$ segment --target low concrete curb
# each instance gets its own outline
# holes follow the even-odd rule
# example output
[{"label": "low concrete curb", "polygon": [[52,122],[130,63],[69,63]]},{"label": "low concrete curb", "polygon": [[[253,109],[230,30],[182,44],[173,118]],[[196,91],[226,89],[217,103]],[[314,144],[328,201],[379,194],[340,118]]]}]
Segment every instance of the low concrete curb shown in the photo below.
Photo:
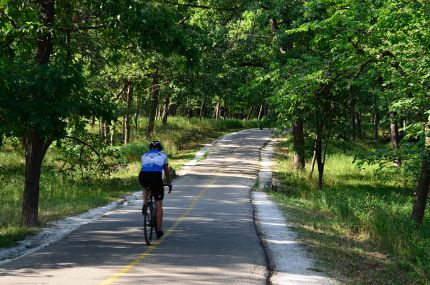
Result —
[{"label": "low concrete curb", "polygon": [[339,284],[334,280],[324,276],[320,272],[312,271],[314,260],[306,252],[297,240],[296,234],[289,228],[281,210],[277,206],[267,195],[263,190],[271,187],[272,183],[272,168],[273,144],[273,140],[262,147],[260,158],[259,191],[253,191],[252,196],[252,201],[255,211],[255,219],[257,228],[268,256],[270,270],[269,283],[275,285],[314,285]]}]

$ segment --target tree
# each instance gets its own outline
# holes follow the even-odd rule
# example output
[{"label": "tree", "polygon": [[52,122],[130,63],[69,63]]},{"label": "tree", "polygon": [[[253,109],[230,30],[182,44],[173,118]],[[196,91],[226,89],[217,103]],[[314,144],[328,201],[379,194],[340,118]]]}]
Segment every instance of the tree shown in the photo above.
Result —
[{"label": "tree", "polygon": [[419,225],[423,222],[423,220],[429,193],[430,179],[430,114],[427,123],[425,127],[425,143],[422,158],[420,175],[417,186],[416,191],[417,192],[415,201],[414,203],[412,216],[414,221]]},{"label": "tree", "polygon": [[[2,31],[6,33],[13,33],[14,37],[9,40],[16,43],[15,50],[12,45],[9,56],[1,55],[1,79],[0,88],[2,95],[0,102],[0,119],[2,127],[0,132],[20,137],[24,143],[26,161],[22,211],[22,224],[26,226],[37,226],[38,220],[39,185],[42,162],[48,148],[54,140],[64,135],[65,119],[72,114],[76,112],[86,111],[80,102],[74,105],[74,101],[84,95],[83,86],[80,67],[76,65],[69,65],[59,56],[53,58],[55,30],[55,0],[46,0],[39,3],[38,7],[32,3],[24,2],[22,6],[10,3],[3,7],[3,17],[8,18],[12,24],[2,26]],[[23,36],[28,39],[34,39],[35,49],[34,64],[30,60],[31,47],[21,42],[18,36]],[[17,16],[22,12],[22,17]],[[28,22],[37,18],[41,19]]]},{"label": "tree", "polygon": [[[86,32],[90,34],[99,27],[100,18],[91,13],[93,6],[91,1],[83,3],[87,6],[74,6],[52,0],[44,0],[37,4],[31,1],[15,2],[2,2],[1,11],[2,22],[0,26],[1,34],[7,36],[1,40],[2,45],[7,45],[9,50],[0,54],[1,73],[0,88],[2,95],[0,99],[0,116],[1,126],[0,133],[20,137],[25,147],[26,165],[22,212],[22,223],[26,226],[36,226],[38,221],[39,183],[43,159],[47,150],[52,142],[66,136],[66,124],[77,121],[69,120],[74,117],[93,116],[110,116],[99,92],[86,92],[84,81],[83,66],[78,58],[84,58],[85,54],[75,58],[80,42],[74,39],[71,34],[74,31]],[[88,9],[90,17],[86,19],[81,13],[83,9]],[[69,19],[71,10],[76,17],[74,21]],[[112,19],[108,13],[106,23]],[[84,26],[86,23],[95,24],[95,26]],[[108,12],[116,14],[114,9]],[[32,54],[35,49],[34,60]],[[28,43],[34,43],[33,47]]]}]

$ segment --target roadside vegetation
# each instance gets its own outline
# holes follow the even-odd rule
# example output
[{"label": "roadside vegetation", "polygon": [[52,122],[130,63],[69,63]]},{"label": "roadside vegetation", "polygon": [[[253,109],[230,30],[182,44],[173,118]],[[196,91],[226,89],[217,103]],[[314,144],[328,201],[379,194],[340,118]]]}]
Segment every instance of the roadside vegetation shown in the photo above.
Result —
[{"label": "roadside vegetation", "polygon": [[[2,231],[13,239],[54,218],[88,208],[88,204],[104,203],[133,188],[133,163],[145,148],[149,138],[158,138],[164,142],[175,166],[192,157],[196,145],[222,130],[246,127],[240,120],[269,123],[281,130],[292,129],[287,164],[294,157],[294,172],[282,171],[280,177],[285,188],[279,190],[290,203],[327,218],[316,219],[328,223],[334,237],[337,233],[361,244],[369,243],[384,252],[387,266],[369,266],[368,274],[362,273],[363,283],[374,283],[371,275],[394,273],[386,279],[398,283],[405,281],[429,282],[429,271],[428,212],[430,184],[430,30],[429,19],[430,1],[418,0],[344,0],[262,1],[224,0],[174,1],[156,0],[18,1],[0,0],[0,158],[4,161],[0,166],[0,226]],[[316,183],[307,177],[310,153],[314,153]],[[52,197],[63,191],[70,205],[77,199],[80,204],[66,207]],[[347,269],[348,259],[339,262],[339,267]],[[365,263],[358,259],[349,269]],[[47,203],[61,210],[52,213]],[[319,229],[319,223],[313,221],[311,226]],[[103,198],[94,203],[94,196]]]},{"label": "roadside vegetation", "polygon": [[414,198],[414,183],[400,173],[402,170],[392,167],[381,168],[375,165],[353,163],[354,159],[364,152],[371,153],[372,148],[358,143],[346,146],[341,144],[329,146],[326,163],[325,184],[321,190],[318,186],[317,177],[310,178],[309,166],[305,171],[294,171],[293,162],[292,142],[287,139],[279,143],[276,149],[276,181],[274,191],[270,192],[274,199],[280,203],[291,225],[298,233],[300,238],[310,251],[317,255],[320,266],[329,268],[332,274],[344,280],[346,284],[430,284],[430,217],[426,218],[419,229],[410,217]]},{"label": "roadside vegetation", "polygon": [[[58,146],[52,146],[49,150],[43,168],[40,185],[39,221],[42,226],[51,221],[82,212],[118,199],[122,196],[141,189],[136,177],[139,170],[139,160],[142,153],[146,151],[149,140],[158,139],[162,142],[169,157],[171,166],[177,171],[188,160],[193,158],[195,152],[205,144],[227,132],[235,131],[241,128],[257,126],[257,121],[194,119],[189,119],[181,117],[172,117],[165,126],[157,123],[153,137],[149,138],[138,134],[144,130],[139,130],[130,144],[108,148],[115,151],[115,155],[107,155],[103,160],[104,169],[93,169],[83,161],[79,162],[82,146],[73,142],[73,148],[65,141]],[[8,139],[0,152],[0,199],[1,203],[0,212],[0,247],[10,246],[27,235],[36,231],[36,228],[27,228],[20,226],[23,181],[25,162],[21,144],[16,140]],[[91,165],[98,164],[91,160],[98,159],[92,150],[88,151],[88,146],[84,155],[86,162],[92,161]],[[94,144],[93,148],[97,150],[102,146]],[[146,127],[146,121],[142,120],[141,125]],[[58,163],[64,160],[68,163]]]}]

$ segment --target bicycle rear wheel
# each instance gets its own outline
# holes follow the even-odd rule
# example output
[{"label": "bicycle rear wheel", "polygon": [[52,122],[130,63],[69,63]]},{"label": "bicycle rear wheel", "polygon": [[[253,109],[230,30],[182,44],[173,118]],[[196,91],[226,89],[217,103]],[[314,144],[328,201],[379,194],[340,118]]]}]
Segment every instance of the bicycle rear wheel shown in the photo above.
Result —
[{"label": "bicycle rear wheel", "polygon": [[143,219],[144,235],[147,246],[151,244],[153,234],[155,227],[154,223],[153,218],[154,209],[152,203],[146,203],[143,207]]}]

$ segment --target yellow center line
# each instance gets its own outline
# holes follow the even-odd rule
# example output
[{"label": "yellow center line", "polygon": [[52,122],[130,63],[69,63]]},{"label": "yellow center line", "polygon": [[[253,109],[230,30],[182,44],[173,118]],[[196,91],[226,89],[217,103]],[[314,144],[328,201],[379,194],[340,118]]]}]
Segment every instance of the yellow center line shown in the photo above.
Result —
[{"label": "yellow center line", "polygon": [[109,285],[119,279],[135,267],[144,260],[147,256],[151,255],[168,236],[170,236],[177,227],[189,214],[196,206],[204,194],[208,191],[210,186],[212,186],[216,178],[213,178],[209,183],[209,185],[204,188],[194,200],[191,205],[184,214],[180,216],[178,220],[171,226],[157,244],[153,244],[140,254],[132,261],[127,265],[123,267],[117,272],[107,279],[103,281],[100,285]]}]

